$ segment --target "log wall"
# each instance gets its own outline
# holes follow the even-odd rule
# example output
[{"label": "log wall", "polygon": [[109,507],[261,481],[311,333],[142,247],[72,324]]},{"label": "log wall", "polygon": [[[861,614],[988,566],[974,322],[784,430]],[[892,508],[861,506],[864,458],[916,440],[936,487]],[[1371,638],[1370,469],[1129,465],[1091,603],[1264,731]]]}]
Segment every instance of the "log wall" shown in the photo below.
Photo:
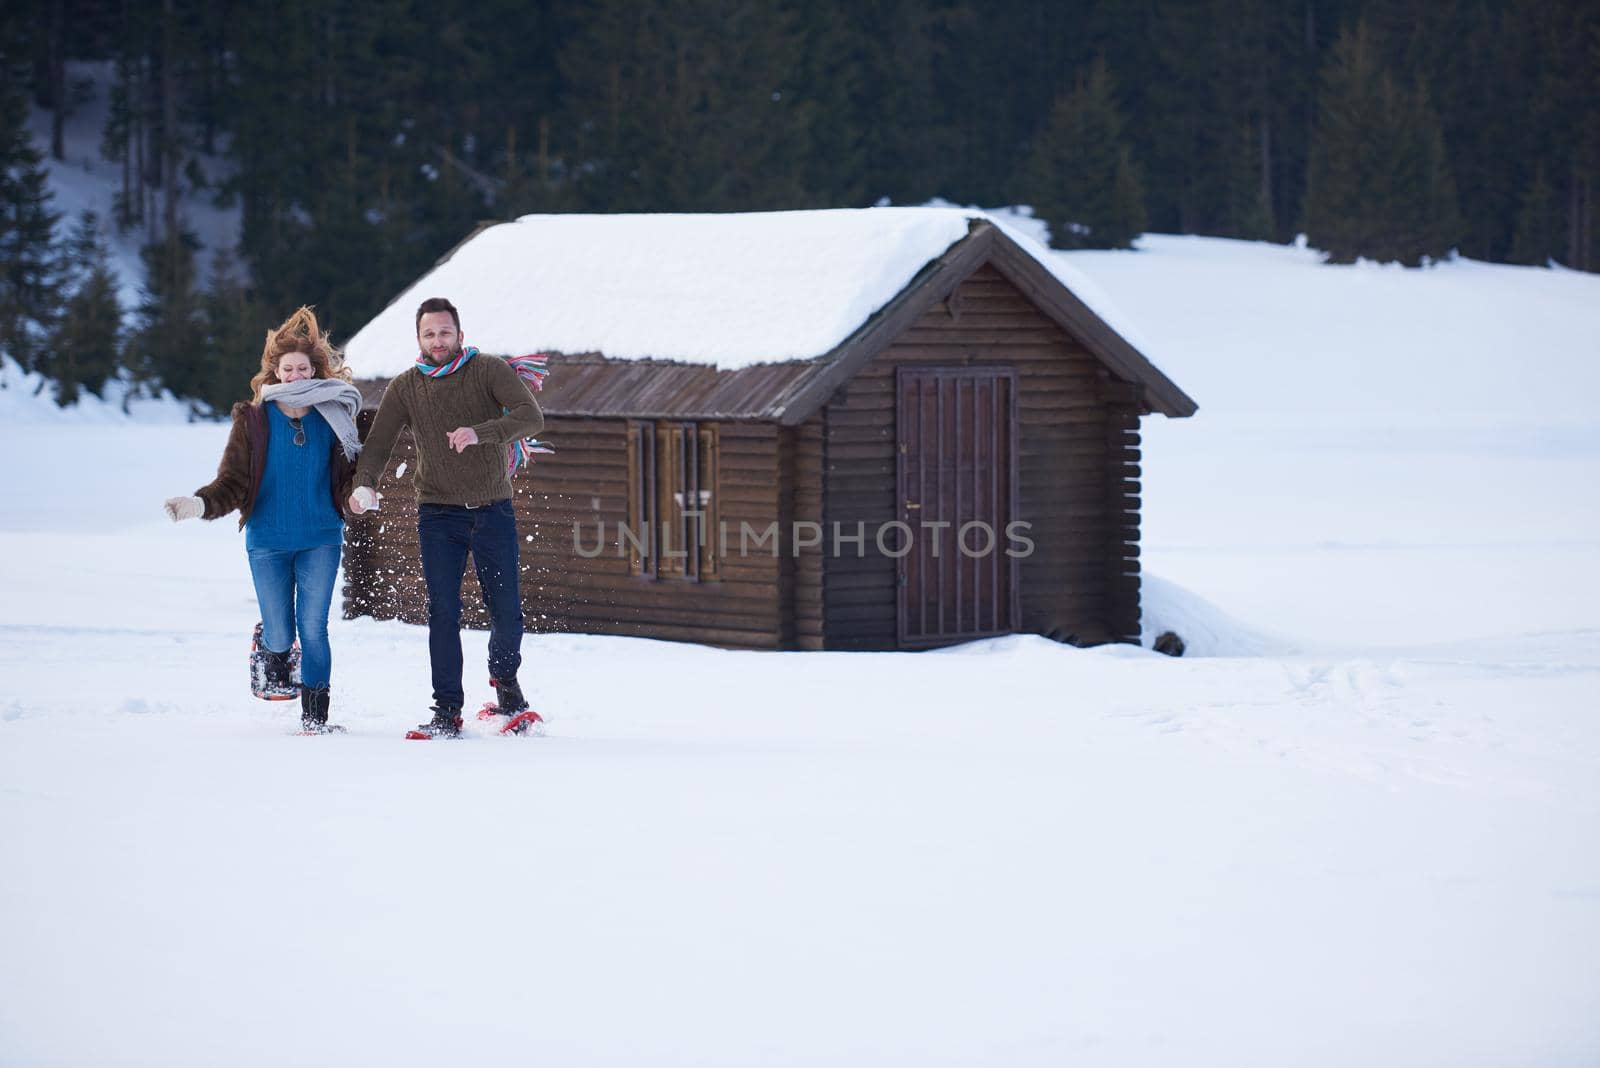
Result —
[{"label": "log wall", "polygon": [[[717,581],[693,582],[678,578],[651,579],[632,574],[618,528],[627,521],[627,424],[623,420],[550,418],[542,435],[559,450],[518,473],[513,482],[521,543],[521,586],[528,631],[566,631],[685,640],[740,648],[775,649],[793,641],[792,625],[780,609],[784,565],[769,547],[741,555],[736,548],[742,522],[759,532],[778,520],[785,488],[777,476],[781,443],[779,427],[769,424],[719,423],[719,512],[730,533],[730,552],[720,561]],[[347,530],[345,562],[345,614],[426,623],[426,593],[418,561],[415,496],[409,472],[415,461],[412,443],[405,435],[395,449],[380,490],[384,495],[382,512],[352,520]],[[465,626],[486,628],[487,618],[470,564],[463,588]],[[407,477],[394,477],[401,464],[407,464]]]},{"label": "log wall", "polygon": [[[825,517],[823,505],[824,467],[823,451],[825,426],[821,412],[789,432],[793,442],[793,465],[788,475],[792,488],[792,513],[794,523],[822,525]],[[820,546],[795,552],[791,541],[784,554],[793,560],[793,649],[820,650],[824,648],[824,557]],[[792,534],[793,526],[784,528]]]},{"label": "log wall", "polygon": [[[860,521],[871,531],[897,518],[896,486],[895,369],[900,366],[1010,366],[1017,371],[1020,458],[1019,519],[1031,523],[1032,553],[1020,562],[1021,629],[1080,644],[1138,639],[1138,410],[1130,393],[1125,398],[1101,363],[1045,316],[995,268],[985,265],[957,288],[950,300],[936,305],[838,392],[823,411],[824,519],[831,537],[834,522],[851,532]],[[865,556],[823,554],[824,647],[831,649],[893,649],[896,645],[897,564],[877,550],[869,536]]]}]

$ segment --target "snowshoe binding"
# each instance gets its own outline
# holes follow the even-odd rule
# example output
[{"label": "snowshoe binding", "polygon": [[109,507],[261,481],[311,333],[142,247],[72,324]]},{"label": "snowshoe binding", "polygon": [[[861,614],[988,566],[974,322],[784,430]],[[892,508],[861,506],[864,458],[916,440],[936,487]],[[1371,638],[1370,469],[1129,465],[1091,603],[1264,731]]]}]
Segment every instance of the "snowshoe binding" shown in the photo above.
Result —
[{"label": "snowshoe binding", "polygon": [[276,653],[266,648],[262,639],[264,625],[258,621],[253,632],[250,657],[251,691],[257,699],[273,701],[294,699],[300,693],[297,679],[299,660],[299,649],[296,643],[287,652]]},{"label": "snowshoe binding", "polygon": [[434,715],[431,721],[407,732],[405,738],[409,740],[429,740],[435,738],[460,738],[464,721],[459,707],[436,702],[432,709]]},{"label": "snowshoe binding", "polygon": [[530,709],[516,679],[500,680],[491,678],[490,683],[497,693],[497,701],[485,703],[478,713],[480,721],[491,721],[499,723],[498,732],[503,735],[532,734],[542,733],[544,721],[542,716]]}]

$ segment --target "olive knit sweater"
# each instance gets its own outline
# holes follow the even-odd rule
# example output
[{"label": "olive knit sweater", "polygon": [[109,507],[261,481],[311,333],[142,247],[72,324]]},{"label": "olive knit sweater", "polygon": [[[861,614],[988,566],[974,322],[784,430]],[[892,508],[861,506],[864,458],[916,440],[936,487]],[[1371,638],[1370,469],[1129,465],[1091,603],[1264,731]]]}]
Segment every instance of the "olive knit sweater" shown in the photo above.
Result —
[{"label": "olive knit sweater", "polygon": [[[354,485],[376,488],[400,430],[409,425],[418,448],[414,476],[418,503],[480,505],[512,496],[506,446],[516,440],[537,434],[545,426],[542,412],[516,371],[501,358],[478,354],[449,375],[433,379],[411,369],[394,378],[387,387],[357,465]],[[448,445],[447,435],[459,427],[470,427],[478,434],[478,443],[458,453]]]}]

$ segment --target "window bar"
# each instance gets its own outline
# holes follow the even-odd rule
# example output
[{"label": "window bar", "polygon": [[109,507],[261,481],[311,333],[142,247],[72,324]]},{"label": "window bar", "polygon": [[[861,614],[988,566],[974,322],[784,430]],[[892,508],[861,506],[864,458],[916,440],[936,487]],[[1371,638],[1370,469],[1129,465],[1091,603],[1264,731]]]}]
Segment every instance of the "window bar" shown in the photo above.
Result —
[{"label": "window bar", "polygon": [[925,638],[928,632],[927,608],[928,594],[928,570],[930,557],[925,550],[924,536],[932,536],[922,524],[927,501],[926,486],[926,473],[928,449],[924,388],[928,380],[927,375],[917,375],[914,379],[916,386],[917,434],[915,449],[918,472],[917,522],[915,529],[918,576],[918,586],[919,638]]},{"label": "window bar", "polygon": [[[984,484],[981,479],[984,474],[984,452],[981,444],[984,439],[984,387],[988,379],[977,379],[973,383],[973,518],[989,524],[990,516],[984,515]],[[973,560],[973,630],[979,633],[984,632],[984,564],[978,560]]]},{"label": "window bar", "polygon": [[702,428],[696,432],[703,442],[704,453],[701,465],[701,476],[703,499],[700,505],[703,514],[701,528],[705,542],[702,572],[715,580],[720,575],[720,543],[719,506],[717,477],[719,446],[719,432],[714,424],[711,428]]},{"label": "window bar", "polygon": [[[999,486],[1001,473],[998,430],[1000,414],[1000,398],[1003,379],[996,377],[992,384],[990,400],[990,515],[997,526],[1001,517],[999,510]],[[1000,545],[999,539],[1003,531],[997,530],[995,534],[995,551],[991,553],[989,562],[991,583],[990,602],[993,630],[1002,630],[999,615],[1001,604],[999,569]]]},{"label": "window bar", "polygon": [[685,517],[687,526],[693,530],[692,551],[686,543],[686,567],[694,581],[699,581],[701,574],[700,560],[703,549],[700,536],[701,524],[687,513],[691,511],[698,513],[700,509],[700,479],[699,446],[696,424],[685,424],[682,431],[684,436],[686,466],[688,474],[685,498],[687,507]]},{"label": "window bar", "polygon": [[963,634],[962,576],[965,557],[961,554],[960,531],[962,520],[962,465],[964,461],[962,427],[962,388],[964,375],[953,378],[954,442],[952,481],[954,500],[953,530],[956,535],[951,558],[954,586],[954,634]]},{"label": "window bar", "polygon": [[[1005,407],[1007,426],[1006,504],[1008,516],[1017,517],[1020,507],[1020,436],[1018,403],[1016,393],[1018,381],[1015,372],[1011,370],[1006,377],[1007,389]],[[1007,558],[1007,588],[1006,601],[1008,628],[1015,630],[1021,627],[1021,604],[1018,590],[1020,565],[1017,558]]]},{"label": "window bar", "polygon": [[[687,501],[683,497],[687,469],[682,450],[682,425],[678,424],[671,427],[669,431],[671,450],[668,489],[670,493],[676,492],[677,504],[675,512],[669,511],[673,516],[672,524],[678,535],[679,544],[678,550],[685,555],[678,557],[668,557],[670,572],[681,575],[687,573],[687,540],[684,533],[686,518]],[[664,550],[671,547],[664,545]]]},{"label": "window bar", "polygon": [[[648,524],[648,513],[644,505],[647,480],[646,472],[648,468],[646,461],[642,427],[637,424],[629,428],[633,443],[632,457],[633,463],[632,480],[633,500],[629,518],[637,524],[634,532],[637,536],[637,525]],[[637,558],[638,574],[644,574],[647,568],[647,561],[642,550],[636,548],[631,550]]]},{"label": "window bar", "polygon": [[648,454],[643,465],[645,476],[645,506],[642,512],[646,522],[645,537],[645,549],[647,556],[644,570],[653,578],[659,578],[659,527],[657,511],[658,477],[656,465],[656,438],[654,424],[645,424],[640,431],[647,446],[640,452]]}]

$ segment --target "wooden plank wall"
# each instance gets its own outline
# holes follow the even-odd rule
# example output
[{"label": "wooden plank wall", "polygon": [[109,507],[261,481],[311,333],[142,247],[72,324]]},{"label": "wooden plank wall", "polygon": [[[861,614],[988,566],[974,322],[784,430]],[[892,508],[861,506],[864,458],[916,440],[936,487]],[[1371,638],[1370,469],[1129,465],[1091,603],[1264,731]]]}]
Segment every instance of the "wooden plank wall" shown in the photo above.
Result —
[{"label": "wooden plank wall", "polygon": [[[823,466],[824,418],[820,412],[804,423],[786,432],[792,436],[792,467],[787,476],[792,487],[792,522],[823,524]],[[820,650],[824,648],[824,559],[822,546],[803,549],[796,553],[790,542],[785,554],[794,559],[792,608],[793,616],[793,643],[788,647],[803,650]],[[794,527],[785,526],[785,537],[787,542]]]},{"label": "wooden plank wall", "polygon": [[[720,424],[720,516],[728,524],[734,549],[721,561],[718,581],[652,580],[631,574],[627,554],[618,552],[619,526],[627,521],[627,424],[623,420],[552,418],[541,435],[559,450],[517,474],[514,484],[521,547],[522,589],[527,629],[623,635],[694,641],[741,648],[776,649],[785,641],[780,602],[780,562],[767,548],[741,557],[736,550],[741,521],[760,531],[779,519],[781,487],[777,478],[780,445],[778,428],[769,424]],[[393,478],[400,463],[415,464],[411,443],[404,437],[386,471],[382,513],[353,521],[347,529],[345,614],[426,623],[426,595],[418,562],[414,492],[410,477]],[[470,564],[464,588],[464,624],[477,628],[488,626]],[[603,522],[606,549],[592,559],[580,555],[574,536],[589,553],[597,548]]]},{"label": "wooden plank wall", "polygon": [[[1041,313],[997,270],[986,264],[958,287],[951,300],[935,306],[838,393],[824,409],[825,519],[829,536],[836,521],[853,533],[857,521],[865,521],[869,534],[865,557],[828,555],[823,582],[825,611],[824,646],[830,649],[894,649],[897,564],[876,549],[869,532],[895,519],[895,367],[1003,364],[1017,369],[1020,460],[1019,519],[1032,523],[1033,553],[1020,562],[1021,629],[1081,644],[1136,638],[1138,627],[1137,528],[1137,410],[1127,405],[1113,414],[1102,394],[1111,377],[1101,363]],[[1114,471],[1109,462],[1114,452],[1120,460]]]}]

